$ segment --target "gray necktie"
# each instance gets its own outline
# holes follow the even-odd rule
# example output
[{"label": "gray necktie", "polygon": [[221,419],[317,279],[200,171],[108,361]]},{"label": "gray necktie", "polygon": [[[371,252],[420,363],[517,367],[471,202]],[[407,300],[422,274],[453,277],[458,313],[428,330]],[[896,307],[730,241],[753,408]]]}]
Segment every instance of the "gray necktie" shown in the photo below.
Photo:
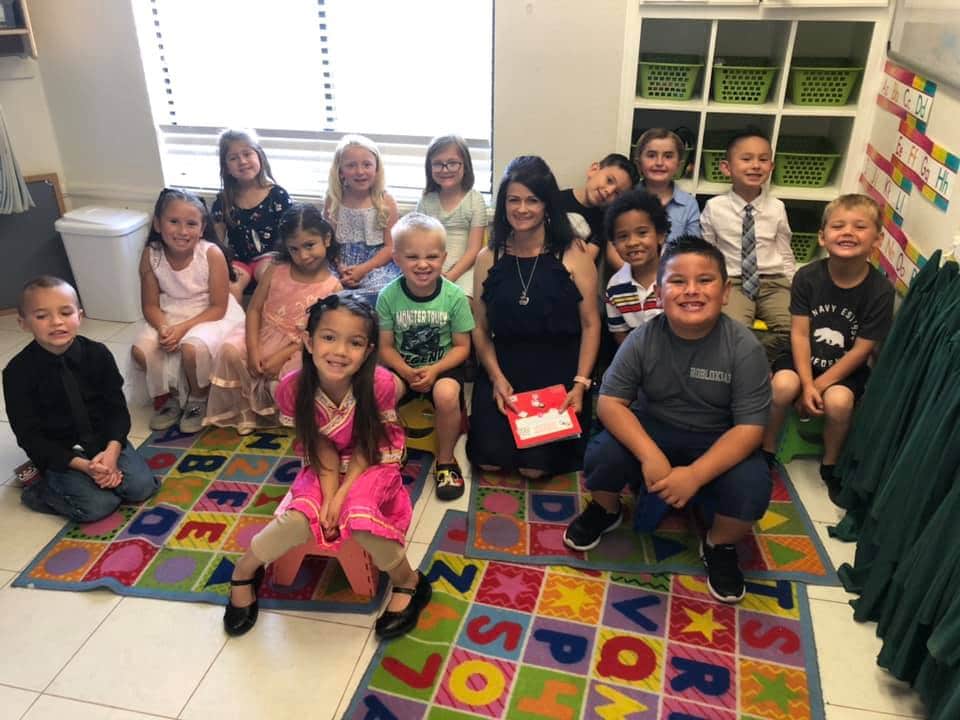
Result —
[{"label": "gray necktie", "polygon": [[757,265],[755,228],[753,214],[753,207],[748,203],[744,208],[744,213],[742,229],[741,254],[742,275],[741,273],[742,289],[745,295],[752,300],[756,299],[759,288],[759,274]]}]

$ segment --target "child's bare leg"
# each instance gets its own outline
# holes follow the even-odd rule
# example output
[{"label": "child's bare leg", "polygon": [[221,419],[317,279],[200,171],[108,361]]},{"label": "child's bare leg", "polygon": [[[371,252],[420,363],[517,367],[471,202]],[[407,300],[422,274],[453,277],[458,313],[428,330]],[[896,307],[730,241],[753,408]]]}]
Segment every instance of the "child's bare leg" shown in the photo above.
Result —
[{"label": "child's bare leg", "polygon": [[762,449],[770,453],[776,453],[779,435],[788,412],[801,390],[801,384],[798,374],[792,370],[780,370],[774,374],[772,381],[772,401],[769,420],[764,433]]},{"label": "child's bare leg", "polygon": [[[387,573],[395,587],[402,587],[412,589],[416,587],[419,579],[418,573],[410,565],[405,554],[401,563]],[[392,593],[390,600],[387,606],[387,611],[399,612],[405,609],[409,604],[411,600],[411,596],[406,594],[396,593]]]},{"label": "child's bare leg", "polygon": [[441,378],[435,384],[432,391],[433,402],[435,411],[435,424],[437,440],[437,464],[451,464],[455,462],[454,455],[454,448],[461,429],[460,386],[458,382],[450,378]]},{"label": "child's bare leg", "polygon": [[822,464],[829,466],[836,464],[845,442],[850,427],[855,401],[853,392],[847,387],[840,385],[833,385],[826,390],[823,395],[825,421],[823,434],[824,452]]},{"label": "child's bare leg", "polygon": [[610,514],[619,512],[620,506],[620,494],[615,492],[596,490],[591,491],[591,499],[598,503],[606,512]]},{"label": "child's bare leg", "polygon": [[[308,519],[299,511],[291,510],[275,518],[252,539],[250,547],[236,564],[232,576],[232,580],[244,580],[252,578],[259,567],[277,559],[292,548],[314,539]],[[251,585],[231,586],[230,602],[236,607],[246,607],[252,604],[255,599],[254,590]]]},{"label": "child's bare leg", "polygon": [[750,522],[726,516],[716,514],[712,525],[707,534],[707,540],[710,545],[736,544],[745,537],[752,527],[752,523]]},{"label": "child's bare leg", "polygon": [[198,362],[198,353],[202,352],[206,352],[206,348],[199,348],[192,343],[182,343],[180,349],[185,375],[187,380],[190,396],[197,399],[205,397],[209,391],[209,383],[201,388],[198,376],[197,366]]},{"label": "child's bare leg", "polygon": [[131,346],[131,355],[134,361],[141,370],[145,370],[146,366],[146,360],[145,355],[142,349],[137,346]]}]

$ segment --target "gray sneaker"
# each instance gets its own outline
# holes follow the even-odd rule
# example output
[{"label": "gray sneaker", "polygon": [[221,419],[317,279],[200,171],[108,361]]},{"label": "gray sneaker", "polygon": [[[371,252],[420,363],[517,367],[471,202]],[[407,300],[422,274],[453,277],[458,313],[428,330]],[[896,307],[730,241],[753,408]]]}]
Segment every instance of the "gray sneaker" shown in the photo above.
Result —
[{"label": "gray sneaker", "polygon": [[193,399],[189,399],[184,408],[179,424],[180,432],[190,434],[199,432],[203,427],[203,421],[205,417],[207,404],[205,399],[199,400]]},{"label": "gray sneaker", "polygon": [[166,430],[176,425],[181,415],[181,410],[176,397],[170,395],[159,408],[155,410],[150,420],[149,426],[152,430],[159,431]]}]

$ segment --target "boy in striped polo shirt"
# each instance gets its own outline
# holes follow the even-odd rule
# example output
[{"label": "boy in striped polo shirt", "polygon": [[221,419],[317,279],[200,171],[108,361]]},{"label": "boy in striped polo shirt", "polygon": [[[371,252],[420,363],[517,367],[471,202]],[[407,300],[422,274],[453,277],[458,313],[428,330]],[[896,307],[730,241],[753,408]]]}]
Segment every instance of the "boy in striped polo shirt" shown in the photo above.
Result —
[{"label": "boy in striped polo shirt", "polygon": [[622,344],[628,333],[662,311],[656,291],[656,282],[660,251],[670,228],[670,222],[664,208],[657,197],[636,189],[625,194],[610,205],[605,216],[605,233],[624,264],[609,280],[605,292],[605,304],[608,328],[618,346]]}]

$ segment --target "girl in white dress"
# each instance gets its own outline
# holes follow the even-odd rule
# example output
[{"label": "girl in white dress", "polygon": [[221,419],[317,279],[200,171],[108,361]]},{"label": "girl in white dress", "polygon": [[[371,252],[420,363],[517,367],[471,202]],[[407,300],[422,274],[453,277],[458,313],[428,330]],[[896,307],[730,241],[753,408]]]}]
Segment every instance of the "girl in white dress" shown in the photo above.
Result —
[{"label": "girl in white dress", "polygon": [[197,196],[178,190],[164,189],[155,206],[152,228],[140,260],[141,294],[144,323],[132,349],[133,360],[145,372],[147,391],[154,400],[155,411],[150,424],[152,430],[166,430],[179,422],[181,431],[188,433],[200,431],[205,413],[212,358],[225,338],[244,323],[244,312],[229,291],[232,271],[214,232],[206,206]]}]

